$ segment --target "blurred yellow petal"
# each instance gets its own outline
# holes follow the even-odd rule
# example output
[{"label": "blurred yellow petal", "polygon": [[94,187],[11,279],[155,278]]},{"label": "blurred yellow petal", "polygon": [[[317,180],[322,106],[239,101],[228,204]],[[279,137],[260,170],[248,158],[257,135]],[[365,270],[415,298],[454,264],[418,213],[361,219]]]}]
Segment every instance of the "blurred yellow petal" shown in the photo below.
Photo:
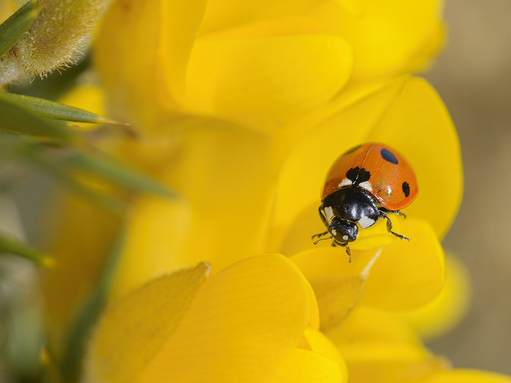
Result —
[{"label": "blurred yellow petal", "polygon": [[359,305],[342,324],[326,331],[325,335],[337,346],[347,363],[376,361],[381,360],[421,360],[426,356],[430,355],[429,351],[423,347],[419,337],[400,319],[383,311]]},{"label": "blurred yellow petal", "polygon": [[132,382],[139,381],[139,377],[147,367],[149,361],[153,359],[176,330],[196,295],[198,290],[208,275],[210,267],[206,264],[201,264],[194,268],[179,271],[171,275],[154,280],[123,298],[108,310],[94,335],[94,339],[89,350],[85,369],[86,375],[85,382]]},{"label": "blurred yellow petal", "polygon": [[[291,357],[286,360],[283,365],[281,370],[276,375],[265,382],[274,383],[340,383],[347,382],[346,370],[337,363],[332,360],[321,355],[304,349],[295,349]],[[238,382],[241,380],[233,380],[233,382]]]},{"label": "blurred yellow petal", "polygon": [[[419,185],[419,196],[405,211],[409,217],[426,219],[432,223],[437,234],[442,237],[448,229],[458,209],[461,200],[462,186],[462,170],[458,139],[451,121],[443,104],[432,88],[422,79],[402,77],[368,95],[361,93],[364,97],[357,102],[346,105],[347,100],[343,100],[338,104],[341,109],[337,112],[329,111],[327,118],[298,142],[287,157],[280,173],[275,207],[272,246],[279,247],[290,226],[304,210],[320,203],[320,192],[328,170],[339,155],[351,147],[361,143],[373,141],[386,143],[403,154],[411,164],[417,176]],[[446,192],[439,198],[438,191],[439,184]]]},{"label": "blurred yellow petal", "polygon": [[392,383],[397,382],[415,382],[447,367],[447,362],[443,359],[431,355],[427,349],[423,347],[419,338],[407,325],[396,316],[382,311],[362,306],[358,306],[341,325],[326,331],[325,335],[338,347],[347,364],[351,382],[359,383],[376,382]]},{"label": "blurred yellow petal", "polygon": [[380,361],[374,361],[370,363],[360,362],[349,363],[350,383],[368,383],[372,382],[385,383],[413,383],[422,382],[430,376],[440,371],[444,371],[448,367],[448,363],[444,358],[432,356],[426,357],[421,360],[411,361],[390,361],[386,360]]},{"label": "blurred yellow petal", "polygon": [[[319,34],[314,31],[303,34],[309,25],[301,26],[299,19],[286,18],[277,23],[273,21],[266,24],[247,27],[237,33],[231,32],[226,36],[213,35],[202,38],[197,41],[192,54],[187,74],[189,108],[200,112],[224,117],[264,131],[279,128],[317,107],[324,105],[342,88],[351,73],[352,61],[351,47],[346,40],[338,36]],[[276,32],[274,36],[267,30]]]},{"label": "blurred yellow petal", "polygon": [[371,270],[366,284],[364,293],[360,302],[374,307],[390,310],[399,310],[419,307],[431,301],[440,293],[445,279],[445,270],[443,250],[430,224],[426,221],[413,219],[407,219],[402,222],[403,232],[411,238],[410,242],[397,240],[384,248],[382,255]]},{"label": "blurred yellow petal", "polygon": [[127,120],[143,125],[143,129],[147,131],[152,127],[151,123],[156,119],[156,114],[168,108],[175,109],[183,96],[185,88],[185,74],[190,54],[205,8],[206,0],[185,1],[181,0],[155,1],[118,0],[113,2],[103,22],[96,49],[96,61],[107,93],[109,106],[115,114],[115,118]]},{"label": "blurred yellow petal", "polygon": [[0,1],[0,22],[4,22],[7,18],[17,10],[17,6],[14,2],[6,1]]},{"label": "blurred yellow petal", "polygon": [[241,3],[230,0],[209,1],[201,33],[207,33],[277,18],[291,14],[306,18],[322,27],[323,32],[344,37],[354,43],[356,55],[354,81],[359,82],[378,77],[389,77],[397,74],[424,69],[443,46],[444,32],[441,16],[443,1],[429,0],[418,4],[392,0],[388,1],[360,0],[316,1],[307,0],[293,1],[245,1]]},{"label": "blurred yellow petal", "polygon": [[469,305],[471,292],[470,280],[467,268],[459,258],[448,254],[445,259],[446,263],[446,278],[445,283],[439,295],[432,301],[425,306],[413,311],[399,313],[400,316],[416,330],[421,337],[426,340],[435,339],[447,333],[455,327],[464,317]]},{"label": "blurred yellow petal", "polygon": [[119,222],[118,218],[93,205],[79,197],[58,193],[47,214],[47,222],[52,229],[48,252],[54,256],[57,264],[54,268],[44,270],[42,280],[42,287],[45,298],[45,309],[48,316],[48,331],[49,341],[53,350],[59,352],[68,327],[83,303],[94,287],[103,266],[105,258],[109,253],[116,234]]},{"label": "blurred yellow petal", "polygon": [[388,77],[412,71],[425,69],[431,60],[443,46],[444,34],[444,28],[441,18],[443,0],[429,0],[418,2],[410,2],[395,0],[363,0],[351,8],[346,6],[346,2],[324,2],[312,10],[310,16],[314,18],[329,31],[347,38],[353,43],[355,58],[355,65],[352,81],[360,82],[379,77]]},{"label": "blurred yellow petal", "polygon": [[318,1],[316,0],[282,0],[278,1],[266,0],[246,0],[242,2],[234,0],[215,0],[209,2],[201,30],[203,34],[222,29],[227,29],[244,24],[249,24],[263,20],[276,18],[287,15],[297,15],[299,10],[307,9]]},{"label": "blurred yellow petal", "polygon": [[[260,382],[277,373],[292,355],[308,323],[310,310],[308,284],[295,266],[285,257],[278,255],[269,255],[250,258],[242,261],[213,276],[202,286],[190,308],[177,330],[155,356],[139,378],[140,382],[223,382]],[[307,359],[314,358],[316,354],[310,353]]]},{"label": "blurred yellow petal", "polygon": [[272,193],[271,170],[267,163],[266,154],[269,150],[269,141],[263,136],[220,121],[205,120],[182,134],[174,150],[174,156],[169,159],[164,174],[159,175],[162,181],[178,191],[181,197],[170,200],[148,195],[142,196],[137,200],[129,218],[128,234],[118,279],[113,292],[114,296],[124,293],[159,275],[206,260],[215,266],[214,270],[218,271],[243,258],[264,252],[266,228],[272,205]]},{"label": "blurred yellow petal", "polygon": [[455,370],[444,371],[436,374],[430,378],[424,381],[424,383],[511,383],[511,377],[500,374],[470,369],[453,369]]}]

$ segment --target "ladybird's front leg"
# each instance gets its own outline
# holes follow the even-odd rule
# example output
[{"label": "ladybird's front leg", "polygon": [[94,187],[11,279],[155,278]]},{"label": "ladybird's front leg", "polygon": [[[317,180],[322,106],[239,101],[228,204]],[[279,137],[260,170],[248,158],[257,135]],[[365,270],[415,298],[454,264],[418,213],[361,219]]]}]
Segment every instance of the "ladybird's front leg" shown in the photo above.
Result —
[{"label": "ladybird's front leg", "polygon": [[[328,230],[329,228],[329,223],[324,214],[323,208],[323,204],[321,204],[319,208],[319,214],[323,223],[324,223],[327,228]],[[327,231],[314,235],[310,238],[313,239],[316,237],[320,238],[325,235],[329,234],[329,231]],[[320,240],[317,241],[313,243],[316,244],[320,241]]]},{"label": "ladybird's front leg", "polygon": [[327,232],[326,230],[325,232],[313,235],[311,238],[312,239],[316,238],[315,237],[319,238],[330,233],[328,231]]},{"label": "ladybird's front leg", "polygon": [[321,204],[318,210],[319,210],[319,214],[322,221],[328,230],[330,225],[328,220],[324,212],[324,206],[325,205]]},{"label": "ladybird's front leg", "polygon": [[384,211],[380,210],[380,216],[381,218],[385,218],[387,221],[387,229],[390,233],[403,240],[411,241],[410,240],[410,238],[404,236],[399,234],[392,231],[392,223],[389,217]]}]

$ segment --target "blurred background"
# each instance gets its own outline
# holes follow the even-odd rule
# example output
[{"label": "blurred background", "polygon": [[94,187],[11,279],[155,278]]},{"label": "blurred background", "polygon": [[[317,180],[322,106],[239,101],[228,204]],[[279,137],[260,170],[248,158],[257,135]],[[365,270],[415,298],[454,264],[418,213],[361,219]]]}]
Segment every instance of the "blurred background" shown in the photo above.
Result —
[{"label": "blurred background", "polygon": [[[435,352],[447,356],[455,367],[469,367],[511,374],[511,38],[511,0],[480,1],[476,0],[450,0],[446,2],[445,17],[448,27],[448,40],[447,47],[430,72],[425,75],[442,97],[457,128],[461,144],[465,175],[465,185],[464,198],[460,212],[444,242],[445,249],[456,254],[467,264],[472,278],[473,298],[468,314],[460,325],[448,335],[428,344]],[[440,185],[438,198],[442,198]]]}]

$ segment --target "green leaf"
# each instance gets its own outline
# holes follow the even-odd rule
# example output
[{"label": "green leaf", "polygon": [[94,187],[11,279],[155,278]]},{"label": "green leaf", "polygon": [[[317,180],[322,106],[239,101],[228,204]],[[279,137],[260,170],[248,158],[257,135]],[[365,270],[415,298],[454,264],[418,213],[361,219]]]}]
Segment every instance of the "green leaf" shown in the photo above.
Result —
[{"label": "green leaf", "polygon": [[11,133],[17,133],[42,138],[56,139],[60,141],[64,141],[69,143],[78,141],[79,137],[70,129],[65,126],[60,122],[55,122],[34,112],[12,100],[5,92],[0,92],[0,130]]},{"label": "green leaf", "polygon": [[40,9],[36,8],[37,0],[30,0],[13,14],[6,21],[0,25],[0,57],[10,50],[14,45],[29,28],[39,13]]},{"label": "green leaf", "polygon": [[31,260],[42,266],[47,267],[51,267],[54,263],[53,259],[33,248],[29,246],[11,238],[0,233],[0,252],[18,255]]},{"label": "green leaf", "polygon": [[176,196],[176,193],[153,179],[141,173],[127,167],[121,163],[116,161],[112,158],[101,155],[92,155],[75,151],[70,151],[59,160],[62,165],[72,168],[73,170],[89,172],[100,176],[106,180],[126,187],[136,191],[151,193],[165,197],[169,197]]},{"label": "green leaf", "polygon": [[100,207],[116,215],[121,215],[124,210],[125,210],[126,204],[123,200],[104,194],[99,193],[76,180],[75,178],[64,171],[57,165],[49,161],[41,159],[33,162],[34,164],[60,184]]},{"label": "green leaf", "polygon": [[4,97],[8,98],[13,102],[23,106],[45,117],[76,122],[93,123],[107,123],[124,125],[126,124],[105,118],[91,112],[59,103],[39,98],[9,93],[5,93]]},{"label": "green leaf", "polygon": [[107,299],[123,250],[126,238],[126,228],[121,227],[118,232],[116,240],[113,244],[94,289],[87,298],[86,302],[82,305],[73,322],[66,338],[66,342],[63,357],[60,362],[61,373],[65,381],[70,382],[77,381],[77,378],[80,374],[80,365],[83,358],[85,347],[93,329],[107,301]]}]

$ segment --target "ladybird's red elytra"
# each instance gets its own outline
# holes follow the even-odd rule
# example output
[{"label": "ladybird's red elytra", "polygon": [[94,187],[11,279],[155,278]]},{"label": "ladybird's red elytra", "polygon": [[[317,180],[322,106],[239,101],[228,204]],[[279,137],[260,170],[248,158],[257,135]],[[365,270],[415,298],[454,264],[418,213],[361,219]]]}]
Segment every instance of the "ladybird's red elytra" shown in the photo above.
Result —
[{"label": "ladybird's red elytra", "polygon": [[336,160],[327,174],[322,194],[322,203],[319,209],[320,216],[328,231],[315,235],[319,237],[330,234],[329,238],[323,239],[333,239],[332,246],[344,246],[350,256],[349,242],[356,240],[360,229],[364,229],[373,225],[381,218],[386,219],[389,232],[402,239],[409,240],[405,237],[392,231],[392,224],[387,214],[395,214],[404,215],[399,211],[411,204],[418,194],[418,187],[415,174],[411,166],[398,151],[385,144],[379,143],[366,143],[354,147],[344,153]]}]

